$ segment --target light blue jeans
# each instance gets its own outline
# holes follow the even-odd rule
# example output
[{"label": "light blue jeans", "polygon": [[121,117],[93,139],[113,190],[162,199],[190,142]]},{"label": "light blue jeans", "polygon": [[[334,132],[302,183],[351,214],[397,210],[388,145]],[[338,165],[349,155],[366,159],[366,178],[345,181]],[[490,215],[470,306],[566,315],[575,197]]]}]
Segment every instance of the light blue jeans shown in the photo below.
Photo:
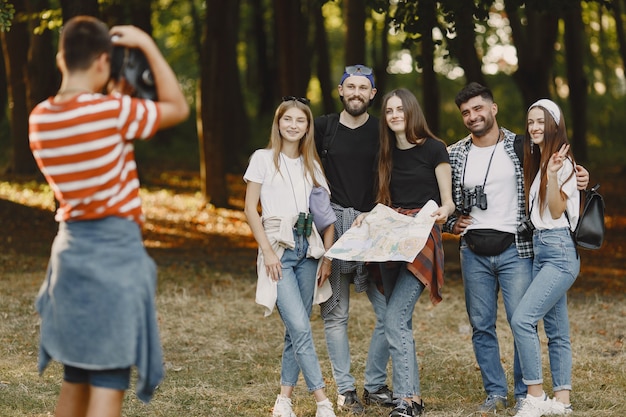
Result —
[{"label": "light blue jeans", "polygon": [[[355,390],[355,380],[350,370],[351,362],[348,333],[348,326],[350,295],[350,284],[352,280],[352,274],[340,274],[340,293],[338,305],[324,317],[324,328],[328,352],[332,365],[333,375],[339,393]],[[384,295],[379,292],[374,282],[370,281],[366,292],[374,311],[376,318],[376,322],[370,342],[365,372],[365,381],[364,388],[373,393],[386,384],[387,372],[386,367],[389,360],[389,348],[384,331],[383,319],[385,315],[386,303]]]},{"label": "light blue jeans", "polygon": [[570,232],[567,228],[534,231],[533,244],[535,256],[533,264],[533,280],[525,295],[514,313],[511,324],[516,342],[519,348],[523,381],[526,385],[543,384],[542,369],[541,348],[537,330],[538,321],[543,319],[546,335],[548,339],[548,350],[554,391],[571,390],[572,355],[569,331],[569,322],[567,306],[567,292],[574,282],[580,270],[580,262]]},{"label": "light blue jeans", "polygon": [[278,281],[277,290],[277,309],[285,325],[284,349],[282,357],[281,386],[296,386],[300,371],[302,371],[308,390],[312,392],[325,386],[317,354],[314,345],[310,322],[310,318],[316,281],[317,259],[306,258],[308,243],[306,239],[294,235],[297,244],[293,250],[286,249],[281,259],[282,267],[282,279]]},{"label": "light blue jeans", "polygon": [[384,323],[392,361],[393,379],[393,390],[395,398],[409,398],[415,395],[421,396],[419,373],[413,334],[412,319],[415,305],[425,287],[407,268],[407,264],[403,262],[385,263],[380,266],[387,305]]},{"label": "light blue jeans", "polygon": [[[461,238],[460,256],[465,295],[466,307],[472,329],[472,340],[475,356],[481,371],[484,389],[488,395],[498,395],[506,397],[508,393],[507,379],[500,360],[501,356],[496,330],[498,299],[498,291],[501,290],[507,319],[510,325],[513,314],[530,284],[532,277],[532,258],[520,258],[514,243],[499,255],[493,256],[476,255]],[[526,396],[527,389],[522,379],[518,350],[516,346],[514,356],[514,396],[519,399]]]}]

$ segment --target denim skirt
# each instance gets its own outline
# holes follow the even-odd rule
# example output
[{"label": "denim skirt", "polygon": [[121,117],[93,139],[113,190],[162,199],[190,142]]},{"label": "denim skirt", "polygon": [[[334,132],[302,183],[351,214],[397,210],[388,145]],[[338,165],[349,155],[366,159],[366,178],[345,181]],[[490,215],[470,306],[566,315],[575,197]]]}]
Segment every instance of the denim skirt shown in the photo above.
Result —
[{"label": "denim skirt", "polygon": [[108,217],[97,220],[61,222],[53,244],[47,273],[36,300],[35,305],[41,319],[40,337],[39,370],[41,374],[51,359],[75,367],[90,370],[108,370],[136,366],[138,371],[137,394],[144,403],[150,400],[154,390],[164,376],[162,353],[157,324],[155,304],[156,280],[156,265],[145,250],[139,226],[133,221],[116,217]]}]

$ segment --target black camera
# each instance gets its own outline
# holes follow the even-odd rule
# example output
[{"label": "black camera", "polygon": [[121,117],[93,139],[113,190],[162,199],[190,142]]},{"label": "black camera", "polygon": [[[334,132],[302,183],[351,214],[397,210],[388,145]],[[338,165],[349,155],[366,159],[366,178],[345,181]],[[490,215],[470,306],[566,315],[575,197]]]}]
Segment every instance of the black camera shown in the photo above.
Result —
[{"label": "black camera", "polygon": [[134,48],[128,48],[114,45],[111,58],[111,78],[117,81],[123,77],[133,90],[132,96],[134,97],[153,100],[157,99],[156,87],[151,69],[146,57],[140,49]]},{"label": "black camera", "polygon": [[487,210],[487,196],[484,192],[484,187],[480,185],[474,186],[474,190],[468,189],[462,189],[462,209],[461,211],[463,215],[469,215],[471,211],[472,207],[477,207],[482,210]]},{"label": "black camera", "polygon": [[530,239],[532,236],[535,229],[535,228],[531,220],[527,217],[525,217],[519,225],[517,229],[517,234],[522,237],[526,239]]}]

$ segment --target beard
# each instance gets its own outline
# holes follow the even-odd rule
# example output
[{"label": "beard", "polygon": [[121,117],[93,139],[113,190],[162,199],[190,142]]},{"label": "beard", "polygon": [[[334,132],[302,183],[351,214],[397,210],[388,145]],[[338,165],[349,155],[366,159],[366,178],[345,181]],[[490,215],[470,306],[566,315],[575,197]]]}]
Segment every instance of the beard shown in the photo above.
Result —
[{"label": "beard", "polygon": [[487,134],[493,127],[495,123],[495,118],[491,115],[489,116],[483,120],[484,122],[482,127],[466,126],[471,133],[477,137],[481,137]]},{"label": "beard", "polygon": [[360,100],[360,98],[347,99],[341,95],[341,100],[347,113],[354,117],[357,117],[367,112],[369,106],[369,102],[365,102]]}]

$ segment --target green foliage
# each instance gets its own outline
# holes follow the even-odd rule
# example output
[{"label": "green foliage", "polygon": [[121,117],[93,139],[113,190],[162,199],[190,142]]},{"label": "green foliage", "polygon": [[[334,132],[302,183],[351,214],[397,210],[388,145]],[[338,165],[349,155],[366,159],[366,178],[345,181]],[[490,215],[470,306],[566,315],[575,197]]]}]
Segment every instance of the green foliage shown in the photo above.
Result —
[{"label": "green foliage", "polygon": [[15,11],[13,4],[6,0],[0,0],[0,31],[4,32],[10,30],[11,24],[14,17]]}]

